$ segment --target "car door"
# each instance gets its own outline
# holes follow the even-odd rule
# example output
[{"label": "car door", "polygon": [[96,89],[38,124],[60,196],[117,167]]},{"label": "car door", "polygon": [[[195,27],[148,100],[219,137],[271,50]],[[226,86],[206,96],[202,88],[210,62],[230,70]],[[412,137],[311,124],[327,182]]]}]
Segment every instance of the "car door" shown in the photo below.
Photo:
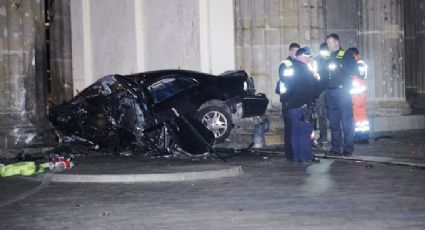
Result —
[{"label": "car door", "polygon": [[189,115],[195,113],[199,106],[200,102],[199,81],[187,76],[169,75],[171,76],[166,76],[154,82],[147,87],[149,93],[152,101],[152,109],[159,122],[170,119],[176,116],[176,113]]}]

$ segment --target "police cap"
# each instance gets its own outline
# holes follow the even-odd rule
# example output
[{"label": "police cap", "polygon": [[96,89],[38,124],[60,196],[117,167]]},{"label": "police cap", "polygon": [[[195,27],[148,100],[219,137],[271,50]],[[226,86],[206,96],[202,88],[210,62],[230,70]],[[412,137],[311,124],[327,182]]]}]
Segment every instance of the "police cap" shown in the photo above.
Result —
[{"label": "police cap", "polygon": [[312,56],[313,54],[312,55],[312,50],[308,47],[304,47],[299,49],[298,49],[296,53],[296,56],[304,55],[307,56]]}]

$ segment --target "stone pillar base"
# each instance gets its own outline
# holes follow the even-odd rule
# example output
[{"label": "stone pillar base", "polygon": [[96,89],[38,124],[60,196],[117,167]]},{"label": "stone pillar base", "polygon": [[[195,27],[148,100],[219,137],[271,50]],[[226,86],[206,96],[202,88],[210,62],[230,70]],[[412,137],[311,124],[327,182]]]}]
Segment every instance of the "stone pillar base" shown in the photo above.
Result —
[{"label": "stone pillar base", "polygon": [[0,129],[0,149],[17,149],[22,148],[41,147],[50,144],[54,143],[55,138],[51,130],[47,130],[41,131],[40,130],[30,126],[20,126],[9,129],[5,128]]},{"label": "stone pillar base", "polygon": [[413,96],[409,101],[409,105],[410,104],[413,110],[418,111],[425,111],[425,93],[419,93],[421,94],[417,94],[414,98]]},{"label": "stone pillar base", "polygon": [[50,127],[47,121],[43,120],[39,121],[31,119],[31,114],[25,112],[7,111],[2,111],[3,114],[0,114],[0,149],[13,149],[24,148],[39,147],[51,144],[55,142],[55,136],[53,131]]},{"label": "stone pillar base", "polygon": [[406,115],[411,113],[411,109],[408,103],[405,99],[368,99],[367,106],[367,112],[368,116],[372,117],[381,116],[391,116]]},{"label": "stone pillar base", "polygon": [[10,110],[0,108],[0,149],[15,149],[24,148],[41,147],[55,143],[55,134],[47,119],[47,112],[43,111],[37,111],[28,109],[26,110]]}]

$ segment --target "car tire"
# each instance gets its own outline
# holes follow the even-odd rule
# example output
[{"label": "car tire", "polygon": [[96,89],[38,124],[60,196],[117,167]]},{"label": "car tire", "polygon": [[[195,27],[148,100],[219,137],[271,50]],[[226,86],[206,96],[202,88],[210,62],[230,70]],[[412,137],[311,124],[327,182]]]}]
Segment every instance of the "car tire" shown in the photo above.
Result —
[{"label": "car tire", "polygon": [[233,123],[231,119],[231,115],[229,111],[225,108],[213,105],[211,105],[203,108],[198,111],[198,118],[206,128],[213,132],[215,139],[215,143],[220,143],[224,141],[229,135],[233,127]]}]

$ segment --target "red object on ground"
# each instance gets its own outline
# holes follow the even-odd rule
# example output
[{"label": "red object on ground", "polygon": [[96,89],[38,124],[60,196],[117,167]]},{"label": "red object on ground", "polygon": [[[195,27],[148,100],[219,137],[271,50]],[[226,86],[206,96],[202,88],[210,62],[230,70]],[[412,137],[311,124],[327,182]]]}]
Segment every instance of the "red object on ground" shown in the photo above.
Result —
[{"label": "red object on ground", "polygon": [[69,169],[73,167],[73,163],[72,163],[70,158],[66,158],[62,156],[56,156],[58,157],[53,157],[51,160],[51,162],[54,166],[54,168],[59,169]]}]

